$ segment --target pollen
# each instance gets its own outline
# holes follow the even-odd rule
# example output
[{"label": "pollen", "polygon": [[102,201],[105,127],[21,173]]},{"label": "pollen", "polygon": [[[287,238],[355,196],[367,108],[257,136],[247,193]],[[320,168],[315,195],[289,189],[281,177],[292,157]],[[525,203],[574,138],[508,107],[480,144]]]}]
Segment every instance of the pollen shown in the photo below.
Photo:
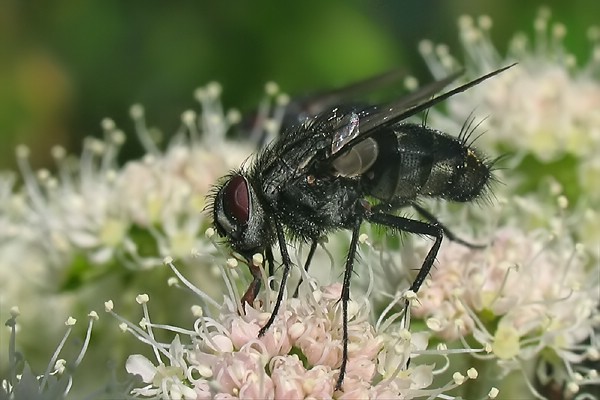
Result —
[{"label": "pollen", "polygon": [[464,383],[466,379],[465,376],[458,372],[455,372],[452,376],[453,381],[454,379],[455,384],[460,385]]},{"label": "pollen", "polygon": [[148,302],[149,300],[149,296],[146,294],[140,294],[136,296],[136,302],[139,304],[143,304]]},{"label": "pollen", "polygon": [[203,316],[204,314],[202,307],[198,305],[192,305],[191,308],[192,315],[197,318],[199,318]]},{"label": "pollen", "polygon": [[471,368],[467,370],[467,375],[469,378],[470,379],[476,379],[478,376],[478,372],[475,368]]},{"label": "pollen", "polygon": [[234,258],[228,258],[226,263],[228,267],[234,269],[238,267],[238,261]]},{"label": "pollen", "polygon": [[257,253],[253,255],[252,260],[253,264],[259,266],[263,264],[264,260],[263,254]]},{"label": "pollen", "polygon": [[215,230],[212,228],[207,228],[205,232],[205,236],[210,239],[211,238],[215,235]]},{"label": "pollen", "polygon": [[366,243],[368,241],[369,237],[366,233],[362,233],[364,234],[359,235],[358,242],[362,244]]}]

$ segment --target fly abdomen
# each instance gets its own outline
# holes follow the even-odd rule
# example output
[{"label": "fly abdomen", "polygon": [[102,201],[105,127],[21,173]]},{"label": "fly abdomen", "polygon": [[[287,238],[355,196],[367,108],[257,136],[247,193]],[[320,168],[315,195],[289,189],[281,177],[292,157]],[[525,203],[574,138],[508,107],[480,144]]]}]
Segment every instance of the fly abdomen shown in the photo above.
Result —
[{"label": "fly abdomen", "polygon": [[489,183],[491,175],[491,166],[485,157],[459,139],[441,132],[428,129],[434,137],[433,155],[434,160],[430,175],[426,183],[421,189],[421,195],[439,197],[443,199],[459,202],[466,202],[480,196]]},{"label": "fly abdomen", "polygon": [[[459,202],[468,202],[478,197],[482,194],[489,183],[491,175],[491,166],[484,157],[479,154],[476,150],[469,147],[464,147],[461,143],[462,148],[460,157],[455,157],[452,172],[446,181],[440,179],[438,184],[434,178],[441,178],[447,176],[446,172],[438,174],[438,168],[434,168],[427,186],[423,190],[426,195],[438,196],[444,199]],[[433,194],[426,193],[430,188]],[[446,169],[446,166],[440,166],[440,169]],[[435,189],[439,191],[437,194],[432,191]]]},{"label": "fly abdomen", "polygon": [[462,202],[471,200],[480,194],[490,178],[490,167],[475,151],[456,138],[422,125],[412,124],[397,124],[373,136],[379,147],[378,159],[373,166],[363,177],[364,190],[370,195],[390,204],[402,204],[415,199],[419,196],[437,197],[449,200]]},{"label": "fly abdomen", "polygon": [[420,126],[409,124],[398,124],[386,129],[382,130],[373,136],[379,146],[379,155],[373,166],[363,177],[363,184],[368,194],[390,204],[415,199],[420,193],[421,189],[426,183],[430,175],[434,160],[432,150],[434,146],[434,137]]}]

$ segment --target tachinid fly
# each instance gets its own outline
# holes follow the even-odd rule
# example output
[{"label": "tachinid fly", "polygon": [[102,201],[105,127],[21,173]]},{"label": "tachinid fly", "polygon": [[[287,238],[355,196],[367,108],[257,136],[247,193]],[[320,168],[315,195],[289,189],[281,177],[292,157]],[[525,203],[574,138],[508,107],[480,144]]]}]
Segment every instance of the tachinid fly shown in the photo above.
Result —
[{"label": "tachinid fly", "polygon": [[[389,105],[380,107],[337,106],[310,117],[298,126],[287,130],[260,152],[250,167],[231,172],[215,189],[213,203],[214,226],[219,235],[224,237],[233,249],[247,259],[253,280],[241,301],[252,303],[257,295],[261,284],[261,270],[252,263],[253,254],[263,253],[272,275],[274,266],[273,247],[278,244],[284,269],[277,298],[271,317],[258,334],[263,335],[276,318],[292,263],[287,248],[287,237],[311,244],[305,267],[309,266],[319,238],[331,232],[342,229],[352,230],[352,235],[346,260],[341,299],[343,319],[343,355],[336,387],[341,390],[348,357],[348,333],[347,324],[350,283],[357,247],[360,226],[365,221],[398,230],[433,237],[435,241],[410,289],[416,293],[430,271],[444,236],[468,245],[456,237],[431,214],[416,203],[422,197],[432,197],[459,202],[468,202],[481,195],[490,181],[492,164],[467,143],[468,132],[464,132],[457,138],[420,124],[403,122],[408,118],[511,67],[509,66],[495,71],[436,97],[431,97],[458,77],[459,73],[429,84]],[[398,216],[394,212],[404,207],[413,207],[427,222]]]}]

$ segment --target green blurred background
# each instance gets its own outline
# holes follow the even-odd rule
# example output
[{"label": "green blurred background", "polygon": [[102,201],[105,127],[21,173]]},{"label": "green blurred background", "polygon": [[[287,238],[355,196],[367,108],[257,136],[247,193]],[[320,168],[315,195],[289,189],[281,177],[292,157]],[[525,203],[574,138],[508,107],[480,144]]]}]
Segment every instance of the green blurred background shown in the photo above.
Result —
[{"label": "green blurred background", "polygon": [[[455,55],[460,58],[456,22],[458,16],[487,14],[493,18],[492,37],[502,50],[516,29],[532,33],[533,20],[540,6],[547,5],[552,9],[553,19],[568,26],[567,45],[582,60],[590,55],[585,32],[589,26],[600,23],[600,2],[594,1],[446,1],[424,0],[400,1],[324,1],[310,0],[290,2],[236,1],[211,2],[121,1],[40,1],[0,0],[0,170],[15,168],[14,147],[22,143],[31,147],[33,167],[52,167],[49,148],[58,143],[75,152],[79,152],[84,135],[101,136],[100,119],[110,117],[131,136],[133,128],[128,115],[129,106],[136,101],[145,105],[149,122],[167,134],[177,130],[181,111],[196,106],[192,97],[194,88],[216,79],[224,85],[224,104],[248,110],[260,99],[265,81],[274,80],[288,93],[298,94],[343,84],[390,68],[403,67],[422,80],[428,79],[427,71],[416,50],[418,41],[424,37],[449,44]],[[135,140],[129,139],[122,155],[124,160],[142,154]]]}]

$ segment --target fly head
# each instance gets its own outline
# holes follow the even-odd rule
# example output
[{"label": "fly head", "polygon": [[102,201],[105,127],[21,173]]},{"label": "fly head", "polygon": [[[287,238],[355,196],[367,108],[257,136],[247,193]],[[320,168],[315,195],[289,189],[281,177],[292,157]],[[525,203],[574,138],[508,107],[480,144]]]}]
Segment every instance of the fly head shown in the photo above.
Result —
[{"label": "fly head", "polygon": [[261,251],[270,244],[267,225],[264,212],[252,186],[247,177],[239,172],[229,176],[221,186],[217,187],[213,205],[213,219],[215,228],[218,234],[226,239],[234,250],[249,259],[256,253]]}]

